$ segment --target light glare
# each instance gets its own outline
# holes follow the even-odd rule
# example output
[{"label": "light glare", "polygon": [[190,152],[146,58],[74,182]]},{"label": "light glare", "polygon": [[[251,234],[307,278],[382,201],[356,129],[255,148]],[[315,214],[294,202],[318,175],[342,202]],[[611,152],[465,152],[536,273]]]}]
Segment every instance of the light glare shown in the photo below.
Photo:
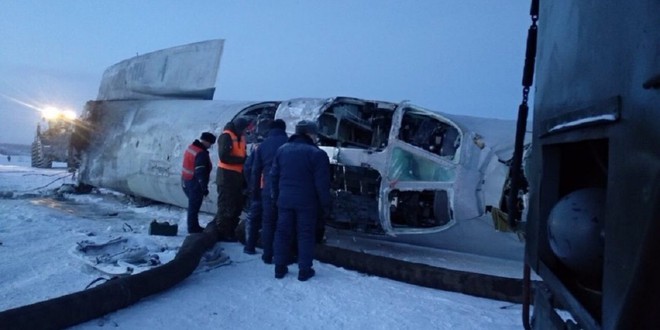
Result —
[{"label": "light glare", "polygon": [[76,119],[77,115],[74,111],[70,110],[67,110],[63,112],[64,117],[69,120],[73,120]]},{"label": "light glare", "polygon": [[54,119],[58,117],[61,113],[59,112],[61,111],[54,107],[47,107],[41,110],[42,114],[42,116],[46,119]]}]

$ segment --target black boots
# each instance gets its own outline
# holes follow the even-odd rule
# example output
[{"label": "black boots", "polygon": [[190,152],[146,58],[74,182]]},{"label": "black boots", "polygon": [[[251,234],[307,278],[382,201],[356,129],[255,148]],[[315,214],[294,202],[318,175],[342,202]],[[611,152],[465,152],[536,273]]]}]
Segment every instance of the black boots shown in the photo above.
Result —
[{"label": "black boots", "polygon": [[306,281],[315,275],[315,272],[313,268],[308,268],[310,269],[303,269],[299,270],[298,276],[298,280],[301,281]]},{"label": "black boots", "polygon": [[191,234],[200,233],[204,231],[204,228],[202,227],[198,224],[194,224],[192,225],[188,225],[188,233]]},{"label": "black boots", "polygon": [[[301,281],[306,281],[308,280],[315,275],[315,271],[312,267],[307,269],[303,269],[299,270],[298,275],[298,280]],[[278,279],[282,279],[288,272],[288,267],[285,265],[276,265],[275,268],[275,278]]]},{"label": "black boots", "polygon": [[227,234],[221,232],[218,236],[218,241],[225,242],[238,242],[238,238],[237,237],[233,235]]},{"label": "black boots", "polygon": [[275,278],[278,279],[282,279],[288,272],[288,267],[285,265],[276,265],[275,268]]},{"label": "black boots", "polygon": [[218,227],[218,240],[222,242],[235,242],[239,241],[235,234],[235,230],[231,230],[229,225],[228,225],[226,220],[223,222],[219,222],[214,220]]}]

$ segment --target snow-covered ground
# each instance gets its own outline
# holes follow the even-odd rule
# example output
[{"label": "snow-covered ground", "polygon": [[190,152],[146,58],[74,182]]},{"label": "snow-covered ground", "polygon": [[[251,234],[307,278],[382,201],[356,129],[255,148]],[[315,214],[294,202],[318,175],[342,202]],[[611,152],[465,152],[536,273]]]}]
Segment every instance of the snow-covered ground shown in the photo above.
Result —
[{"label": "snow-covered ground", "polygon": [[[306,282],[296,280],[296,267],[290,267],[291,274],[281,280],[275,280],[273,267],[262,263],[260,257],[243,254],[240,243],[220,243],[232,260],[231,264],[192,275],[170,290],[148,297],[129,307],[74,327],[78,329],[118,328],[131,329],[263,329],[267,328],[282,329],[518,329],[522,326],[520,305],[420,287],[358,273],[315,261],[316,276]],[[29,156],[13,155],[10,163],[5,155],[0,155],[0,311],[9,309],[82,290],[101,275],[68,253],[79,241],[91,239],[103,239],[121,236],[175,250],[184,241],[185,209],[163,205],[140,207],[123,195],[103,190],[84,195],[56,193],[63,184],[72,183],[72,175],[63,168],[47,169],[31,169]],[[180,224],[179,237],[148,236],[149,224],[153,219]],[[213,215],[201,214],[201,224],[209,222]],[[457,258],[440,258],[435,263]],[[426,252],[424,259],[432,258],[432,254]]]}]

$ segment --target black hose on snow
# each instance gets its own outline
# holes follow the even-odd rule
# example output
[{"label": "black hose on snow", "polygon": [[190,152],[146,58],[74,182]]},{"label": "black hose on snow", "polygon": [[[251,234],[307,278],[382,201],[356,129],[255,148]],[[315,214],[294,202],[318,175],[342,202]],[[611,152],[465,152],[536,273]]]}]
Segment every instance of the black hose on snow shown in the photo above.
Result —
[{"label": "black hose on snow", "polygon": [[163,265],[135,275],[113,279],[93,288],[44,301],[0,312],[0,329],[61,329],[101,317],[109,313],[131,305],[143,298],[170,288],[188,277],[197,267],[204,252],[214,246],[217,241],[217,233],[211,228],[201,234],[189,235],[184,241],[180,249],[173,260]]}]

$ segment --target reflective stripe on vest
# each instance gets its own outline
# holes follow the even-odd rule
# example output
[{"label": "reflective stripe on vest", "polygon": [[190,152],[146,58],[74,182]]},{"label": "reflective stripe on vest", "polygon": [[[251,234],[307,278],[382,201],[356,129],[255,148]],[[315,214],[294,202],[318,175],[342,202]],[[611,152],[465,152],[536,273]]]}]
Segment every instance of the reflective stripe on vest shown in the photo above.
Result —
[{"label": "reflective stripe on vest", "polygon": [[[227,134],[231,137],[232,143],[231,155],[237,157],[242,157],[244,160],[246,157],[246,147],[245,138],[240,139],[240,141],[235,133],[229,130],[225,130],[222,132]],[[243,168],[243,164],[231,164],[223,163],[220,159],[218,162],[218,167],[221,168],[238,172],[242,174]]]},{"label": "reflective stripe on vest", "polygon": [[183,161],[182,178],[185,180],[190,180],[194,177],[195,161],[196,155],[204,149],[197,146],[191,144],[184,153]]}]

